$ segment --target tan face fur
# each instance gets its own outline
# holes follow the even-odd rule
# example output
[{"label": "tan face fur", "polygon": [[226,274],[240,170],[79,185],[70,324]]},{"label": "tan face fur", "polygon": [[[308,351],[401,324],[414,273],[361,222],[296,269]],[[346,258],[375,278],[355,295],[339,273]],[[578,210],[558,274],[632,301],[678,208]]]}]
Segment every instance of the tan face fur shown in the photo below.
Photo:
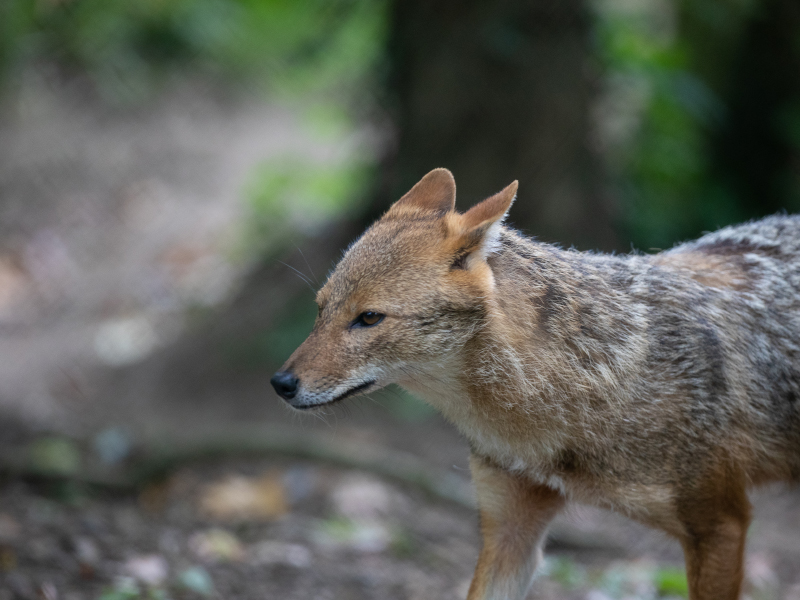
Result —
[{"label": "tan face fur", "polygon": [[[310,336],[289,358],[280,372],[293,375],[297,381],[296,394],[288,400],[294,408],[307,409],[325,405],[356,394],[374,390],[389,384],[412,380],[433,361],[440,362],[457,353],[483,323],[487,308],[485,300],[491,293],[494,278],[484,258],[491,250],[494,231],[515,198],[516,182],[463,214],[455,212],[455,184],[449,170],[437,169],[428,174],[352,245],[318,294],[319,315]],[[376,324],[368,326],[358,316],[373,313],[382,316]]]}]

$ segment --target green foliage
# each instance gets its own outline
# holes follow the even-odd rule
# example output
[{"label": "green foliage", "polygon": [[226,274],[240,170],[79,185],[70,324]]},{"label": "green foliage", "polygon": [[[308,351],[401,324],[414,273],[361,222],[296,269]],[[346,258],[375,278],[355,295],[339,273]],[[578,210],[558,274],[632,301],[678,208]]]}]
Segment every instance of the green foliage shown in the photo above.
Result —
[{"label": "green foliage", "polygon": [[186,69],[226,76],[268,79],[279,89],[345,95],[366,76],[377,57],[385,27],[385,2],[361,0],[311,0],[303,3],[284,0],[139,0],[132,2],[100,0],[65,0],[61,1],[5,0],[0,11],[0,75],[9,75],[33,61],[48,61],[85,73],[111,99],[136,100],[147,94],[167,76]]},{"label": "green foliage", "polygon": [[654,578],[658,593],[664,596],[679,596],[684,598],[688,598],[688,581],[684,569],[669,567],[663,567],[657,571]]},{"label": "green foliage", "polygon": [[[607,72],[606,112],[599,117],[611,125],[612,135],[602,135],[604,124],[600,123],[601,136],[621,203],[621,224],[627,237],[642,249],[666,248],[683,239],[692,238],[706,231],[763,214],[753,190],[743,190],[736,173],[720,162],[720,132],[736,131],[739,136],[752,135],[752,129],[737,129],[731,113],[735,59],[744,44],[748,24],[763,12],[764,3],[757,0],[694,0],[690,2],[595,0],[597,52]],[[773,124],[778,136],[800,149],[800,98],[779,110]],[[778,194],[782,207],[793,209],[800,207],[800,182],[787,179]],[[751,110],[767,110],[771,91],[758,100],[766,105],[752,105]],[[761,168],[746,160],[733,169]],[[614,122],[627,121],[627,128],[614,132]],[[743,136],[736,143],[745,144]]]},{"label": "green foliage", "polygon": [[724,213],[730,204],[726,189],[715,188],[708,180],[708,132],[721,117],[723,110],[720,101],[703,80],[690,70],[691,46],[677,35],[671,20],[677,18],[670,4],[650,2],[634,5],[610,2],[597,2],[597,36],[600,54],[611,76],[610,82],[622,82],[627,88],[617,92],[615,111],[635,115],[637,122],[626,139],[616,140],[616,147],[609,147],[623,205],[623,226],[634,243],[645,248],[663,248],[671,246],[675,241],[695,235],[698,229],[713,229],[741,215]]},{"label": "green foliage", "polygon": [[566,556],[550,556],[545,562],[541,575],[559,586],[560,590],[571,591],[592,589],[611,599],[637,598],[641,600],[654,600],[658,598],[688,598],[688,584],[684,569],[666,565],[660,565],[647,560],[615,561],[605,566],[587,568]]},{"label": "green foliage", "polygon": [[336,516],[320,521],[318,525],[318,529],[320,533],[334,541],[342,543],[349,541],[354,536],[357,531],[357,525],[351,520],[344,517]]},{"label": "green foliage", "polygon": [[139,586],[134,579],[127,577],[117,579],[111,588],[107,589],[99,596],[98,600],[167,600],[167,595],[163,590],[155,589],[141,590]]},{"label": "green foliage", "polygon": [[266,163],[254,171],[244,193],[251,214],[246,235],[245,244],[248,249],[257,248],[261,255],[268,255],[277,248],[284,247],[289,240],[297,241],[301,235],[316,233],[321,227],[351,210],[364,198],[366,187],[370,181],[371,167],[355,161],[346,161],[340,164],[315,164],[303,158],[284,158]]},{"label": "green foliage", "polygon": [[587,583],[587,574],[584,568],[569,557],[563,557],[557,556],[548,559],[544,568],[544,572],[549,578],[558,583],[566,590],[572,590]]},{"label": "green foliage", "polygon": [[115,589],[117,588],[104,591],[99,598],[99,600],[138,600],[142,597],[137,589],[127,590],[129,589]]},{"label": "green foliage", "polygon": [[[144,586],[140,586],[134,578],[128,577],[121,577],[116,579],[113,585],[103,591],[97,600],[169,600],[170,596],[168,595],[167,591],[158,587]],[[179,576],[177,584],[179,588],[186,589],[192,589],[182,585],[182,581]],[[202,594],[209,595],[210,591]],[[191,568],[183,572],[189,572]],[[213,587],[209,588],[213,592]]]},{"label": "green foliage", "polygon": [[81,461],[81,453],[74,441],[62,437],[53,436],[39,438],[33,441],[29,449],[29,458],[31,466],[37,471],[42,473],[69,476],[75,474],[80,469]]}]

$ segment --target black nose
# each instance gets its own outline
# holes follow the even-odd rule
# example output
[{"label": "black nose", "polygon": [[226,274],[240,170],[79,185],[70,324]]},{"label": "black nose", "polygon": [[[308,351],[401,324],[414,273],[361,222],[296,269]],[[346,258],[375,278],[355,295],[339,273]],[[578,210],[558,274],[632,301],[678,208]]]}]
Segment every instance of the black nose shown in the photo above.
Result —
[{"label": "black nose", "polygon": [[288,372],[277,372],[270,380],[272,385],[277,393],[283,398],[287,400],[292,399],[296,395],[299,381],[294,375]]}]

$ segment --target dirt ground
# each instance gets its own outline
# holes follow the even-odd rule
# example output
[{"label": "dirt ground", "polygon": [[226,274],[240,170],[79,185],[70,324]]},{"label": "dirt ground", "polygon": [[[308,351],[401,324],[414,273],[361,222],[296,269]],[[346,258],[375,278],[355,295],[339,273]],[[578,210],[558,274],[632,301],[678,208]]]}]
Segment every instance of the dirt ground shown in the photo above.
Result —
[{"label": "dirt ground", "polygon": [[[0,489],[0,599],[120,600],[129,598],[312,599],[464,599],[479,545],[475,511],[432,496],[416,488],[365,472],[305,461],[272,459],[238,459],[186,465],[134,493],[116,494],[100,492],[63,482],[6,479]],[[682,595],[679,552],[673,543],[608,513],[578,508],[556,523],[547,550],[547,561],[529,597],[547,599],[657,598]],[[760,502],[748,553],[748,598],[797,598],[799,592],[797,532],[798,494],[774,494]]]},{"label": "dirt ground", "polygon": [[[353,139],[315,138],[290,108],[257,101],[240,101],[197,86],[179,89],[138,112],[102,109],[77,91],[35,77],[0,116],[0,353],[0,459],[0,599],[118,600],[139,598],[310,599],[464,599],[479,547],[476,513],[468,505],[467,447],[455,431],[435,416],[390,394],[338,408],[324,419],[300,419],[288,413],[268,387],[270,369],[229,373],[223,378],[191,365],[178,373],[168,358],[185,345],[197,305],[210,312],[223,305],[249,267],[228,245],[246,217],[239,198],[250,171],[259,162],[291,152],[331,162],[361,143]],[[684,592],[678,544],[619,516],[580,506],[555,521],[547,548],[548,559],[529,597],[601,600],[681,596]],[[749,536],[746,594],[754,600],[800,597],[800,491],[775,488],[753,494],[756,517]],[[190,442],[195,449],[222,437],[229,452],[190,452],[154,475],[121,487],[110,481],[80,482],[86,468],[118,469],[142,459],[143,448]],[[309,460],[314,440],[327,440],[327,449],[347,448],[343,459]],[[329,263],[329,257],[307,257],[312,265]],[[199,356],[219,349],[199,347]],[[414,472],[429,474],[421,484]]]}]

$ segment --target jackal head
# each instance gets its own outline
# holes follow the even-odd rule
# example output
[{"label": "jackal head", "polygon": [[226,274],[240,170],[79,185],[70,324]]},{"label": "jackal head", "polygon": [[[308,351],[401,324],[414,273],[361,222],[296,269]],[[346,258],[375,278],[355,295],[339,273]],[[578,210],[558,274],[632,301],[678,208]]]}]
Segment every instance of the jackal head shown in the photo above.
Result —
[{"label": "jackal head", "polygon": [[497,246],[501,222],[515,197],[517,181],[462,214],[455,211],[455,180],[447,169],[436,169],[429,173],[389,209],[386,214],[353,243],[317,295],[319,314],[311,333],[271,381],[277,393],[297,409],[308,409],[325,405],[393,383],[411,382],[428,372],[432,364],[441,364],[454,356],[485,325],[494,282],[487,258]]}]

